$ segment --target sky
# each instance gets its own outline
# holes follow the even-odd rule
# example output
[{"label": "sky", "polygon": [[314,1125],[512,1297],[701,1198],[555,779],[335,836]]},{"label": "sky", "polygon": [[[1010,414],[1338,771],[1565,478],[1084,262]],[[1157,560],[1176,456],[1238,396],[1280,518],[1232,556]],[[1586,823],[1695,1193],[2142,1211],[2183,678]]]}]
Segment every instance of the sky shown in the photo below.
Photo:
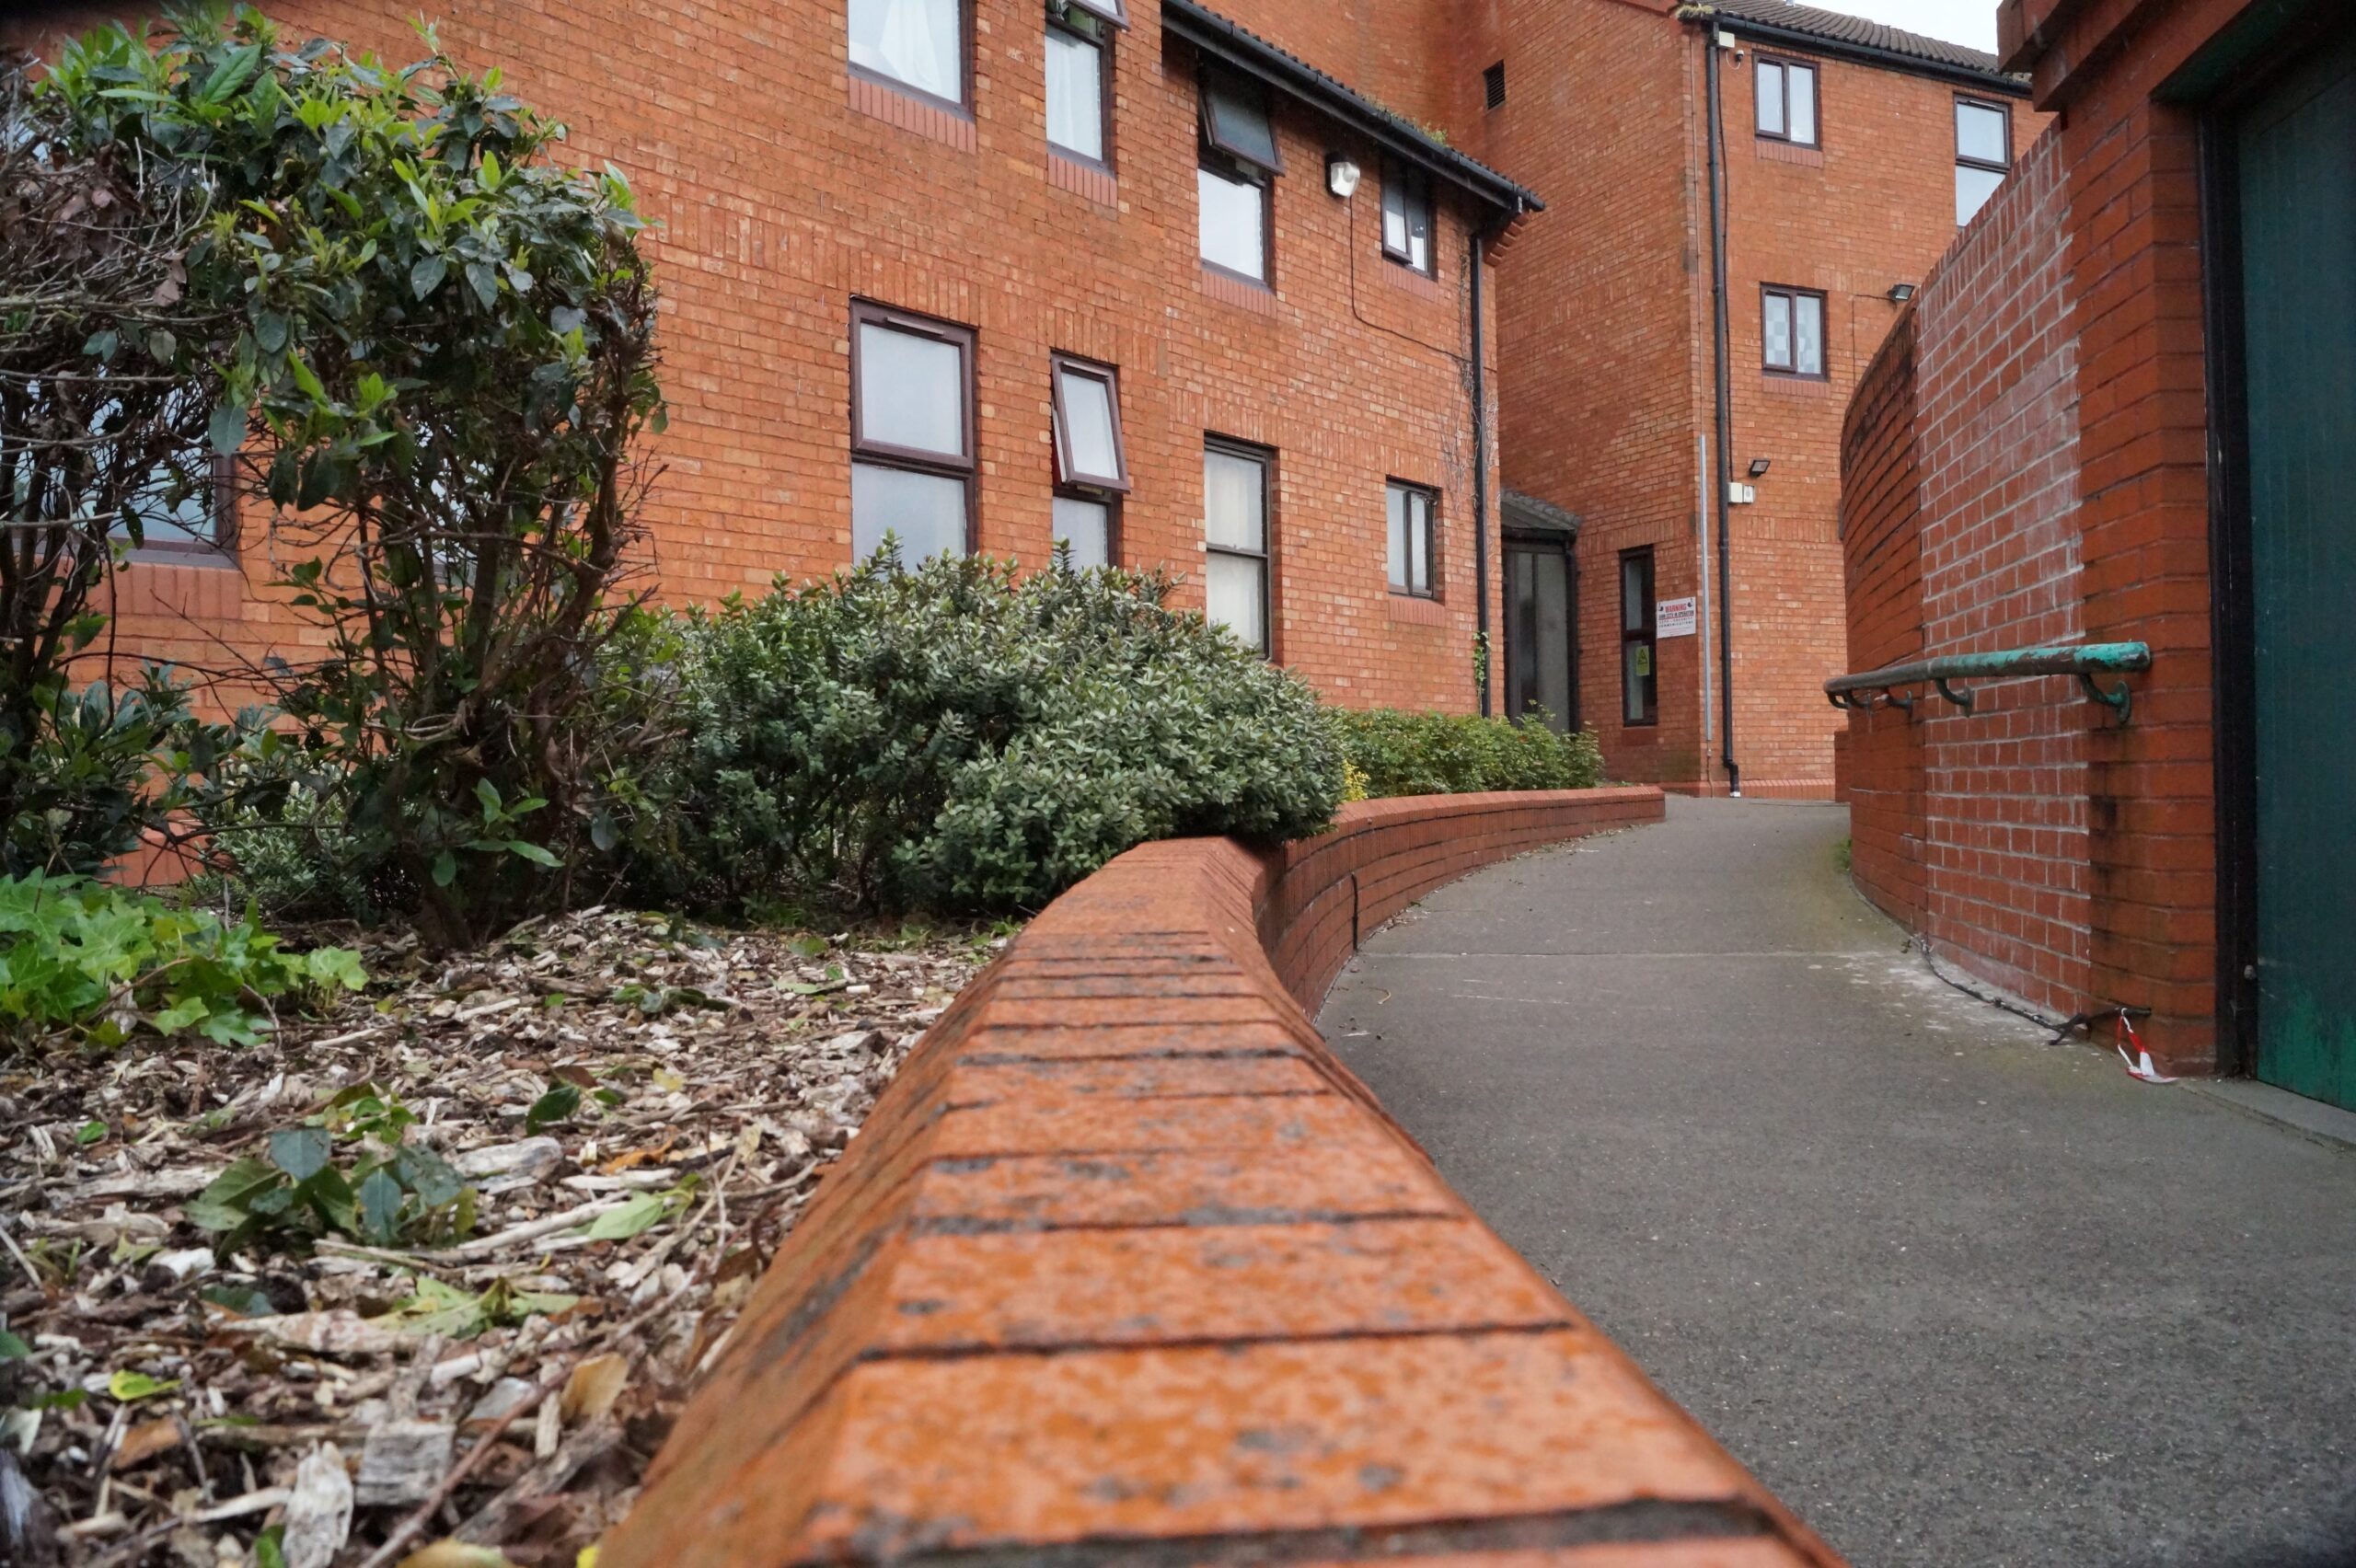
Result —
[{"label": "sky", "polygon": [[1808,0],[1820,8],[1865,17],[1922,34],[1992,52],[1995,48],[1995,0]]}]

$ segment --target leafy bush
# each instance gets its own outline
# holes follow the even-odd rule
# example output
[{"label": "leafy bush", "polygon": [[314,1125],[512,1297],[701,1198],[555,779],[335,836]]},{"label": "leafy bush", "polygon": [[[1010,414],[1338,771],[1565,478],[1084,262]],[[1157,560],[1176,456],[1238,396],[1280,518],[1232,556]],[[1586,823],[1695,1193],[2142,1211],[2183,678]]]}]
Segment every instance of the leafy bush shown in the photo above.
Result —
[{"label": "leafy bush", "polygon": [[[447,1162],[429,1148],[406,1142],[406,1130],[415,1116],[372,1083],[340,1092],[308,1124],[271,1132],[268,1139],[268,1159],[242,1158],[226,1168],[186,1207],[186,1217],[199,1228],[217,1235],[215,1252],[224,1255],[258,1244],[276,1249],[301,1246],[324,1234],[342,1234],[376,1246],[449,1242],[465,1238],[474,1227],[477,1194]],[[349,1145],[347,1160],[337,1163],[338,1142]]]},{"label": "leafy bush", "polygon": [[1348,765],[1363,778],[1364,795],[1376,798],[1426,794],[1590,788],[1601,778],[1601,755],[1592,730],[1559,735],[1538,715],[1516,721],[1378,709],[1332,710],[1332,721]]},{"label": "leafy bush", "polygon": [[680,704],[688,743],[669,794],[670,857],[643,861],[656,894],[733,913],[786,895],[836,890],[870,904],[960,911],[1034,907],[1133,844],[1171,835],[1230,834],[1269,840],[1314,831],[1329,821],[1341,788],[1341,759],[1309,688],[1195,616],[1165,609],[1167,580],[1111,570],[1054,570],[1019,581],[1011,563],[937,557],[907,571],[882,554],[849,573],[800,590],[781,585],[758,603],[733,602],[688,626]]},{"label": "leafy bush", "polygon": [[425,38],[427,59],[395,70],[324,42],[289,49],[257,9],[175,12],[156,46],[109,27],[67,48],[41,90],[82,138],[202,181],[212,204],[184,259],[186,300],[231,319],[210,364],[220,389],[198,424],[218,454],[255,453],[293,604],[325,630],[323,657],[251,671],[317,755],[313,791],[341,825],[372,896],[438,946],[473,940],[573,893],[567,868],[634,822],[636,769],[659,737],[643,707],[603,703],[604,650],[630,619],[632,598],[617,591],[641,531],[633,442],[662,417],[653,373],[655,300],[630,192],[618,173],[572,169],[549,156],[561,131],[505,93],[496,73],[468,76]]},{"label": "leafy bush", "polygon": [[77,878],[34,875],[0,878],[0,1032],[18,1044],[64,1030],[101,1046],[118,1043],[140,1027],[166,1036],[190,1032],[222,1043],[253,1044],[271,1025],[268,1005],[273,997],[294,1000],[364,986],[364,974],[354,953],[329,946],[293,954],[248,917],[230,925],[208,911],[174,908],[154,896]]}]

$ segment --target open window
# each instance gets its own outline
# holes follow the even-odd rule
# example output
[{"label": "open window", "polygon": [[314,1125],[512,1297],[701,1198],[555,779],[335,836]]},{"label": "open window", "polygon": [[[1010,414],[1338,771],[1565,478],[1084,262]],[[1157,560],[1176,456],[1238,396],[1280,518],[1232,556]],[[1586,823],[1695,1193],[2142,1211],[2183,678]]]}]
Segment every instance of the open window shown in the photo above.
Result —
[{"label": "open window", "polygon": [[1382,190],[1382,249],[1385,257],[1428,277],[1434,273],[1434,248],[1432,242],[1432,204],[1430,180],[1423,170],[1386,159]]},{"label": "open window", "polygon": [[857,300],[852,306],[851,502],[853,557],[862,560],[879,547],[886,531],[896,536],[904,560],[967,553],[971,547],[975,468],[973,420],[974,334],[970,329]]},{"label": "open window", "polygon": [[1206,67],[1201,79],[1201,148],[1198,163],[1199,256],[1206,265],[1231,276],[1265,285],[1270,281],[1272,185],[1282,167],[1265,92],[1257,84],[1214,67]]},{"label": "open window", "polygon": [[1057,544],[1068,544],[1071,565],[1081,569],[1108,564],[1117,558],[1118,497],[1129,489],[1120,417],[1117,372],[1114,368],[1058,353],[1052,358],[1054,444],[1057,485],[1052,503],[1053,535]]}]

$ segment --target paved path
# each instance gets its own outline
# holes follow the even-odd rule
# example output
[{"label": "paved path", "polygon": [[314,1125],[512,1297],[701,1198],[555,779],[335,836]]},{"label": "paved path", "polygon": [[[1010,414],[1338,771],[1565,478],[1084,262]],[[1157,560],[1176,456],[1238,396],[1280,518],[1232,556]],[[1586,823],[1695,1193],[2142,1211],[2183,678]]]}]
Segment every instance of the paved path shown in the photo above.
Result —
[{"label": "paved path", "polygon": [[2095,1049],[2044,1044],[2044,1033],[1929,979],[1895,928],[1854,897],[1835,863],[1847,819],[1833,806],[1671,800],[1668,824],[1509,862],[1443,890],[1369,942],[1327,1004],[1324,1032],[1480,1211],[1804,1516],[1858,1563],[2296,1565],[2356,1562],[2356,1152],[2309,1138],[2190,1089],[2140,1086]]}]

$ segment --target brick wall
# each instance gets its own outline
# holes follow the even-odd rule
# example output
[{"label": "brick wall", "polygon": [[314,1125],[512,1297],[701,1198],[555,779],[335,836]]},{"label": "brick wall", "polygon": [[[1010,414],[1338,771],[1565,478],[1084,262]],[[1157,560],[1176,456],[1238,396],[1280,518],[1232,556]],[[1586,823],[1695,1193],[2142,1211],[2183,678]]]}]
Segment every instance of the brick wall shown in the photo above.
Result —
[{"label": "brick wall", "polygon": [[[1124,556],[1202,575],[1201,442],[1208,431],[1276,447],[1276,655],[1339,701],[1464,709],[1472,703],[1473,550],[1466,213],[1443,200],[1436,283],[1409,276],[1380,256],[1378,179],[1345,204],[1327,194],[1322,174],[1328,149],[1379,168],[1374,153],[1296,106],[1277,110],[1287,174],[1276,182],[1275,292],[1257,295],[1207,277],[1195,258],[1194,58],[1161,36],[1150,0],[1115,43],[1114,184],[1062,178],[1045,144],[1037,0],[975,0],[974,118],[959,122],[849,80],[840,0],[635,4],[601,0],[554,9],[463,0],[436,10],[444,43],[473,66],[502,65],[514,90],[572,128],[566,156],[623,167],[653,220],[670,429],[657,441],[649,572],[669,600],[697,602],[849,563],[849,310],[855,296],[932,314],[978,329],[979,537],[983,549],[1037,562],[1049,553],[1049,352],[1060,349],[1119,365],[1132,490],[1122,512]],[[303,640],[275,594],[266,517],[247,515],[244,581],[217,569],[144,563],[133,569],[122,630],[134,646],[189,659],[231,648],[249,656]],[[1418,48],[1424,23],[1408,0],[1365,0],[1345,15],[1246,6],[1281,42],[1295,29],[1345,74],[1383,68]],[[1386,591],[1384,483],[1390,477],[1438,489],[1440,605],[1397,600]],[[405,61],[416,53],[409,6],[389,0],[286,0],[270,10],[297,34],[326,33]],[[36,44],[108,12],[84,7],[8,23],[0,37]],[[1357,84],[1378,98],[1421,98],[1413,75]],[[596,40],[629,40],[628,71]]]},{"label": "brick wall", "polygon": [[1228,840],[1169,841],[1126,854],[1047,908],[928,1033],[786,1241],[652,1470],[641,1502],[600,1551],[607,1568],[948,1560],[987,1562],[1461,1561],[1457,1553],[1519,1553],[1634,1562],[1829,1563],[1832,1557],[1472,1213],[1321,1041],[1308,1010],[1347,951],[1347,890],[1369,923],[1435,883],[1519,847],[1660,816],[1653,790],[1371,802],[1347,808],[1335,832],[1264,857]]},{"label": "brick wall", "polygon": [[[1850,669],[1862,670],[1922,658],[2082,640],[2076,519],[2079,390],[2067,293],[2067,192],[2060,137],[2049,134],[2019,159],[2015,174],[1931,275],[1858,391],[1849,415],[1843,478]],[[2090,819],[2108,805],[2089,793],[2088,744],[2115,721],[2062,676],[1981,686],[1968,714],[1920,687],[1911,711],[1888,706],[1849,719],[1854,869],[1867,894],[1929,939],[1934,951],[2013,993],[2065,1017],[2090,1006]]]}]

